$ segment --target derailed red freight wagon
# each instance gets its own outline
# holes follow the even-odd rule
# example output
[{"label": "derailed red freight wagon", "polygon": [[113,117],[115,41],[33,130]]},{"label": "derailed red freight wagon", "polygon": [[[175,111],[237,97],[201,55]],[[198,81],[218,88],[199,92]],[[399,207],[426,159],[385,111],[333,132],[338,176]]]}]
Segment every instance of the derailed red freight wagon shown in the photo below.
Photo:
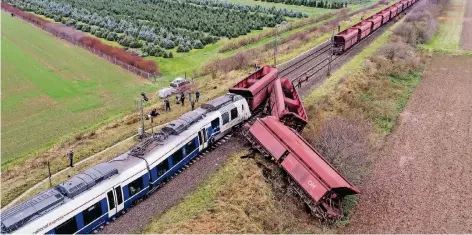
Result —
[{"label": "derailed red freight wagon", "polygon": [[334,36],[333,41],[334,39],[334,51],[336,54],[340,54],[348,49],[358,42],[358,30],[354,28],[349,28]]},{"label": "derailed red freight wagon", "polygon": [[273,157],[278,165],[282,167],[288,174],[290,179],[296,184],[294,188],[296,193],[301,197],[311,210],[313,215],[319,218],[327,220],[338,219],[342,217],[342,198],[347,195],[358,194],[359,190],[344,177],[298,134],[280,122],[274,117],[269,116],[265,118],[259,119],[253,124],[245,134],[249,141],[266,157]]},{"label": "derailed red freight wagon", "polygon": [[358,29],[359,34],[358,35],[358,40],[360,40],[364,38],[369,35],[372,29],[372,24],[374,24],[370,21],[362,21],[350,28],[353,28]]},{"label": "derailed red freight wagon", "polygon": [[255,110],[257,108],[266,101],[269,95],[268,90],[272,82],[276,81],[278,74],[278,69],[273,67],[268,66],[264,66],[264,67],[251,74],[246,78],[241,81],[228,90],[229,92],[243,96],[247,100],[250,107],[251,111]]},{"label": "derailed red freight wagon", "polygon": [[275,117],[279,119],[282,123],[294,129],[299,132],[301,132],[307,123],[307,115],[303,106],[301,98],[290,80],[285,78],[275,80],[273,84],[269,90],[270,95],[269,98],[269,102],[270,114]]}]

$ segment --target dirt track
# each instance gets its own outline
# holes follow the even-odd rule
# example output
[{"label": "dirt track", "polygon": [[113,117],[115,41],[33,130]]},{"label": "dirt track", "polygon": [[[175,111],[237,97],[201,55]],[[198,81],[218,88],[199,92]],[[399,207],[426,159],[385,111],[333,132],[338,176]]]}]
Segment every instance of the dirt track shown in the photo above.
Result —
[{"label": "dirt track", "polygon": [[472,50],[472,0],[468,0],[470,1],[467,1],[466,8],[464,14],[464,20],[462,29],[461,42],[461,48],[465,50]]},{"label": "dirt track", "polygon": [[388,139],[375,164],[370,181],[362,190],[361,201],[357,208],[350,225],[342,232],[347,233],[472,233],[472,92],[472,57],[435,55],[424,74],[421,82],[410,98],[408,105],[402,114],[393,133]]}]

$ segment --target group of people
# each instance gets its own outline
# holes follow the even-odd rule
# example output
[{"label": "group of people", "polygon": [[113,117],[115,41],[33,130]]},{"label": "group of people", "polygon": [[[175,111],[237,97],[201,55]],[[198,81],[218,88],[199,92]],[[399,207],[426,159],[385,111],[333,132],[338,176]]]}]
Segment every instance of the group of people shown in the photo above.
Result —
[{"label": "group of people", "polygon": [[[197,90],[195,93],[195,99],[193,99],[193,93],[191,92],[188,93],[188,97],[192,110],[194,110],[195,106],[195,105],[199,100],[200,96],[200,92]],[[185,100],[186,98],[184,92],[180,92],[182,93],[176,95],[176,104],[181,104],[183,107],[185,104]],[[171,111],[170,102],[169,98],[165,98],[164,100],[165,110],[167,112]]]}]

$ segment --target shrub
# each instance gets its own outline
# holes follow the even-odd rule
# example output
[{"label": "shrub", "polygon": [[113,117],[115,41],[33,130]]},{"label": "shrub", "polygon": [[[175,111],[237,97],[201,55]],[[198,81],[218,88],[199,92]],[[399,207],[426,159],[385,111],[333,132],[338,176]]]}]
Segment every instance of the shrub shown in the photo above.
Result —
[{"label": "shrub", "polygon": [[370,127],[363,120],[351,120],[338,117],[324,119],[320,137],[312,143],[321,154],[347,177],[354,185],[360,185],[368,174],[370,165],[369,154],[370,151],[369,142]]}]

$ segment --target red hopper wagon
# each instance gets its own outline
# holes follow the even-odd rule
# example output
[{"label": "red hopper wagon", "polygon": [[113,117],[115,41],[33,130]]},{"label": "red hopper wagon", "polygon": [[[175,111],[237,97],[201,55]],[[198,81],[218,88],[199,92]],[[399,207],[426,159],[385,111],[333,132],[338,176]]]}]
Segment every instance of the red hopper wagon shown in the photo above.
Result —
[{"label": "red hopper wagon", "polygon": [[402,12],[404,7],[403,5],[404,4],[400,2],[396,4],[395,3],[395,7],[397,7],[397,15],[401,13]]},{"label": "red hopper wagon", "polygon": [[288,175],[293,189],[303,200],[311,210],[313,215],[324,220],[332,220],[341,218],[343,214],[341,204],[343,197],[347,195],[358,194],[359,190],[344,177],[298,134],[277,120],[277,118],[269,116],[261,119],[257,119],[254,124],[244,131],[245,135],[255,148],[259,150],[265,157],[272,157],[278,165],[282,167]]},{"label": "red hopper wagon", "polygon": [[290,80],[285,78],[281,78],[274,81],[273,85],[270,87],[269,91],[270,95],[269,100],[270,115],[275,117],[283,123],[288,126],[300,132],[302,131],[307,122],[307,116],[301,99],[297,91]]},{"label": "red hopper wagon", "polygon": [[395,5],[390,7],[389,6],[390,14],[391,18],[393,18],[398,14],[398,10],[396,6]]},{"label": "red hopper wagon", "polygon": [[387,23],[390,19],[390,11],[386,9],[384,10],[383,10],[380,12],[376,14],[379,15],[382,17],[382,25]]},{"label": "red hopper wagon", "polygon": [[358,40],[360,40],[364,38],[369,35],[372,29],[372,27],[373,23],[370,21],[362,21],[352,27],[353,28],[358,29],[359,34],[358,35]]},{"label": "red hopper wagon", "polygon": [[268,66],[264,66],[264,67],[251,74],[246,78],[242,80],[231,88],[230,87],[229,92],[243,96],[248,102],[249,106],[252,112],[266,101],[269,95],[268,90],[272,83],[277,79],[278,73],[278,69],[273,67]]},{"label": "red hopper wagon", "polygon": [[382,16],[378,15],[374,15],[370,17],[365,20],[365,21],[369,21],[373,23],[372,30],[373,31],[379,28],[382,24]]},{"label": "red hopper wagon", "polygon": [[348,49],[358,42],[358,30],[353,28],[349,28],[334,36],[333,41],[334,39],[334,49],[336,54],[341,54]]}]

